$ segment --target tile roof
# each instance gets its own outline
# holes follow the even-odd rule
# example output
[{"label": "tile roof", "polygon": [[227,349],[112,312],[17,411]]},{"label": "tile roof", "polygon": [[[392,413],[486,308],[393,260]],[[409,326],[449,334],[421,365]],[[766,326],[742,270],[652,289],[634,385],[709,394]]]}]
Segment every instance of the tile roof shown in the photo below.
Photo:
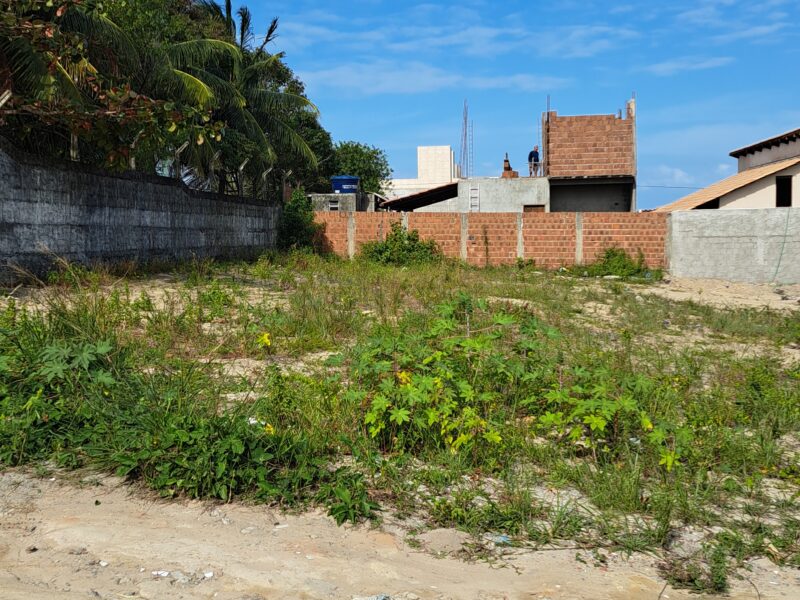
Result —
[{"label": "tile roof", "polygon": [[796,157],[745,170],[686,196],[674,202],[655,209],[656,212],[669,212],[694,209],[701,205],[719,198],[727,194],[768,176],[800,163],[800,157]]},{"label": "tile roof", "polygon": [[792,141],[800,138],[800,128],[755,143],[745,147],[735,150],[730,153],[730,156],[737,158],[768,148]]}]

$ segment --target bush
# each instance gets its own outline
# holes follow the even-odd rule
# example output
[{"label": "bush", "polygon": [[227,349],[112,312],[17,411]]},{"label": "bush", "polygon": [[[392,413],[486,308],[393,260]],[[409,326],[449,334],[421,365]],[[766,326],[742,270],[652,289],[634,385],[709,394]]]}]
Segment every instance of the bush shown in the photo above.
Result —
[{"label": "bush", "polygon": [[307,249],[314,248],[316,235],[320,229],[319,225],[314,222],[314,213],[312,203],[302,187],[294,190],[290,199],[284,206],[278,225],[278,237],[277,242],[278,248],[285,250]]},{"label": "bush", "polygon": [[663,276],[660,269],[651,269],[647,267],[643,254],[639,251],[635,260],[623,249],[615,247],[605,249],[602,258],[595,263],[587,266],[582,271],[588,276],[615,276],[625,278],[641,278],[658,280]]},{"label": "bush", "polygon": [[390,231],[385,240],[366,243],[362,248],[361,253],[364,258],[370,261],[386,265],[405,265],[425,263],[440,261],[443,256],[439,247],[434,240],[420,240],[419,233],[415,230],[405,231],[399,223],[393,223]]}]

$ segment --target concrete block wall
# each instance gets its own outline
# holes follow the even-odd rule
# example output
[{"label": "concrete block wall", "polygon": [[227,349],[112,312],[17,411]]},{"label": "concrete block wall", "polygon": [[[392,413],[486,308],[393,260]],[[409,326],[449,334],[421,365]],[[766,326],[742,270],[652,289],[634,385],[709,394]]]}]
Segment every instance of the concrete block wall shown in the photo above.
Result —
[{"label": "concrete block wall", "polygon": [[254,255],[275,245],[279,208],[238,201],[229,197],[193,192],[176,180],[134,173],[112,174],[70,163],[64,164],[27,156],[14,151],[6,142],[0,142],[0,279],[7,281],[15,279],[12,265],[40,275],[51,267],[54,255],[83,264],[121,261],[180,260],[195,257],[237,257]]},{"label": "concrete block wall", "polygon": [[681,277],[710,278],[757,283],[778,283],[787,284],[800,283],[800,208],[772,208],[764,209],[710,210],[680,211],[671,213],[668,244],[670,252],[670,274]]},{"label": "concrete block wall", "polygon": [[514,264],[518,259],[531,260],[543,268],[555,268],[594,261],[606,247],[619,246],[635,254],[641,249],[651,267],[665,267],[666,261],[667,215],[650,213],[637,214],[577,213],[354,213],[316,213],[317,221],[324,225],[324,236],[330,249],[344,257],[354,257],[365,242],[384,239],[393,222],[401,222],[405,228],[418,231],[421,238],[436,240],[446,257],[459,259],[476,266]]}]

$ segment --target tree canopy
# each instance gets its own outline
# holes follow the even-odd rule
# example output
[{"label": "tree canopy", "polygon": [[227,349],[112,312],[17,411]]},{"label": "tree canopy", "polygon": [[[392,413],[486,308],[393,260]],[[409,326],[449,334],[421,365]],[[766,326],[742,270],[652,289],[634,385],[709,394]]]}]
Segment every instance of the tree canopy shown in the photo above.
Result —
[{"label": "tree canopy", "polygon": [[372,190],[389,167],[379,149],[348,143],[334,147],[330,134],[320,125],[317,109],[306,95],[304,85],[285,63],[283,53],[271,51],[278,27],[277,17],[257,27],[267,35],[255,37],[252,13],[244,6],[234,12],[231,1],[199,0],[23,0],[0,0],[0,92],[11,90],[11,96],[0,109],[0,134],[31,153],[81,161],[109,168],[153,171],[160,163],[200,187],[223,192],[257,194],[290,178],[312,190],[325,191],[331,174],[348,167]]},{"label": "tree canopy", "polygon": [[384,151],[376,147],[353,141],[346,141],[336,144],[334,152],[335,169],[337,173],[356,176],[360,178],[362,191],[380,193],[383,189],[387,181],[391,178],[392,172],[388,160]]}]

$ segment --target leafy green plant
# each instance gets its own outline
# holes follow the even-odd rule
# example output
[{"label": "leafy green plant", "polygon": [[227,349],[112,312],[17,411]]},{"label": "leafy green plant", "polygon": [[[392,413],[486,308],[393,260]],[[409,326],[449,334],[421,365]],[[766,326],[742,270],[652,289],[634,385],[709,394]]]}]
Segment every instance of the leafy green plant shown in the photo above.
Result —
[{"label": "leafy green plant", "polygon": [[277,233],[278,239],[277,244],[280,249],[286,250],[309,249],[314,248],[315,238],[319,230],[319,225],[314,222],[314,213],[311,201],[303,188],[296,188],[292,193],[290,200],[284,206],[278,224]]},{"label": "leafy green plant", "polygon": [[366,260],[386,265],[407,265],[440,261],[443,257],[440,249],[434,240],[421,240],[416,230],[406,231],[400,224],[394,222],[385,240],[368,242],[362,246],[361,255]]},{"label": "leafy green plant", "polygon": [[611,247],[604,250],[603,254],[599,260],[592,264],[584,267],[575,267],[575,272],[584,273],[589,276],[617,276],[625,279],[634,278],[641,278],[649,280],[660,280],[662,276],[662,270],[648,268],[643,254],[640,250],[634,260],[625,250],[615,247]]}]

